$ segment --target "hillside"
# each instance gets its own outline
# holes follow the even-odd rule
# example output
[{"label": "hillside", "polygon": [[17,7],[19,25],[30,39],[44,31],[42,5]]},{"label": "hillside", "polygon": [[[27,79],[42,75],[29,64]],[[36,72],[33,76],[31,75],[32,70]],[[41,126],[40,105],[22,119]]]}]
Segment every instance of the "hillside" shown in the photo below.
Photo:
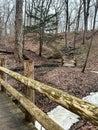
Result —
[{"label": "hillside", "polygon": [[[44,44],[43,51],[43,57],[39,57],[38,55],[38,51],[39,47],[38,41],[34,40],[33,35],[34,34],[28,34],[25,38],[25,48],[24,55],[28,57],[30,60],[34,60],[35,66],[35,79],[52,86],[62,90],[68,93],[76,96],[80,98],[84,98],[83,97],[88,95],[90,92],[94,92],[98,91],[98,74],[90,72],[93,71],[98,71],[98,31],[94,36],[93,44],[92,46],[87,65],[85,73],[81,73],[82,68],[84,63],[87,52],[90,40],[90,38],[84,46],[82,43],[82,32],[80,32],[77,36],[77,41],[76,45],[75,56],[77,60],[77,66],[73,68],[61,66],[61,57],[57,58],[59,54],[59,53],[63,51],[63,55],[65,56],[65,61],[68,62],[71,58],[72,60],[72,55],[69,54],[71,53],[65,53],[64,50],[64,39],[63,34],[59,34],[63,37],[62,38],[52,43]],[[2,39],[0,43],[0,57],[6,58],[7,62],[7,67],[11,69],[17,69],[14,71],[16,71],[23,74],[23,63],[16,63],[13,53],[14,43],[14,37],[10,36],[6,37],[2,37]],[[56,104],[55,104],[50,101],[46,97],[41,95],[38,93],[36,93],[36,103],[40,108],[46,112],[50,110],[56,106]],[[88,122],[81,119],[81,121],[80,122],[75,124],[70,130],[73,130],[77,128],[77,130],[97,130],[98,128],[94,126]],[[20,86],[16,81],[12,80],[8,77],[9,82],[13,85],[18,89],[22,91],[23,91],[21,86],[21,89],[19,88]],[[72,47],[73,39],[73,33],[69,33],[68,36],[68,45]],[[88,32],[87,37],[91,36],[91,32]]]}]

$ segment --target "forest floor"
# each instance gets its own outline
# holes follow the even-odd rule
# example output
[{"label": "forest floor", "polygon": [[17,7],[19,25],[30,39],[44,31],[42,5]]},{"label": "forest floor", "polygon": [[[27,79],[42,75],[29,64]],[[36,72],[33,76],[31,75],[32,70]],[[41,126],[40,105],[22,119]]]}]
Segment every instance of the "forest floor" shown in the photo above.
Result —
[{"label": "forest floor", "polygon": [[[38,51],[39,45],[36,41],[34,41],[32,36],[31,34],[25,38],[25,50],[24,54],[32,60],[34,60],[35,66],[34,78],[39,81],[56,88],[75,96],[82,98],[88,95],[92,92],[98,92],[98,74],[90,72],[93,71],[98,71],[98,32],[94,37],[93,43],[86,68],[85,73],[81,73],[87,52],[88,47],[90,40],[88,40],[86,44],[82,46],[82,34],[80,33],[77,37],[77,42],[76,47],[78,48],[76,52],[77,64],[77,66],[73,68],[61,66],[60,59],[59,60],[51,58],[49,59],[45,58],[48,57],[52,54],[54,55],[54,49],[52,45],[50,43],[50,47],[45,45],[44,46],[43,53],[43,57],[39,57],[38,55]],[[5,58],[7,62],[7,68],[11,69],[15,69],[15,71],[16,71],[23,74],[23,69],[18,70],[14,68],[21,68],[23,67],[23,63],[16,63],[13,53],[14,38],[12,37],[5,37],[7,38],[2,38],[0,45],[0,58]],[[48,97],[43,96],[37,92],[36,93],[36,105],[42,109],[43,111],[47,112],[54,108],[54,107],[58,105],[54,103],[47,98]],[[98,130],[98,127],[97,127],[93,125],[89,122],[81,119],[78,123],[74,124],[70,129],[71,130]],[[21,90],[23,88],[22,85],[9,77],[8,76],[8,80],[11,85],[12,85],[17,89]],[[69,39],[73,39],[73,34],[69,34],[69,38],[68,40],[70,44],[73,42]],[[64,42],[63,38],[58,44],[59,47],[63,46]],[[67,56],[66,61],[68,61],[68,58],[71,58]],[[57,47],[57,44],[52,44],[56,47]],[[11,52],[10,54],[6,53],[4,52]],[[89,37],[90,33],[88,33]]]}]

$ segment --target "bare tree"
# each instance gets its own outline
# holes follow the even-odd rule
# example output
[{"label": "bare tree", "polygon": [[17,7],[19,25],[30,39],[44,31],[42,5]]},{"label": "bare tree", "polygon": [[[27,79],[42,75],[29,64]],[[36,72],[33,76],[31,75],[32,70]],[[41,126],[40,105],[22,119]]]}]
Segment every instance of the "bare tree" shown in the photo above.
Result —
[{"label": "bare tree", "polygon": [[88,49],[87,55],[86,58],[82,71],[84,73],[87,63],[90,52],[90,50],[92,45],[94,33],[95,28],[96,18],[98,10],[98,0],[96,0],[95,9],[94,19],[93,24],[92,34],[90,42]]},{"label": "bare tree", "polygon": [[[55,32],[56,30],[55,34],[57,35],[58,31],[58,26],[59,22],[58,24],[60,14],[62,10],[61,7],[62,9],[61,5],[61,1],[59,0],[54,0],[56,1],[52,1],[52,5],[56,15],[56,28]],[[59,11],[59,16],[58,14]]]},{"label": "bare tree", "polygon": [[14,52],[16,61],[21,62],[22,60],[23,45],[23,38],[22,23],[22,14],[23,14],[22,10],[23,4],[23,0],[16,0],[16,9],[15,24],[15,51]]},{"label": "bare tree", "polygon": [[5,35],[7,35],[7,26],[10,16],[14,9],[14,5],[10,10],[9,6],[7,10],[8,14],[6,18],[5,25]]},{"label": "bare tree", "polygon": [[76,39],[79,27],[80,18],[81,14],[82,6],[82,0],[80,0],[80,3],[77,14],[76,23],[75,22],[76,26],[74,34],[74,42],[73,40],[74,50],[75,50]]},{"label": "bare tree", "polygon": [[[7,1],[3,0],[5,1],[1,2],[1,8],[0,6],[1,10],[2,24],[3,30],[3,34],[4,36],[9,34],[10,32],[10,26],[12,22],[13,24],[14,18],[14,12],[15,14],[14,9],[15,5],[14,7],[14,1],[12,0],[5,0]],[[13,27],[14,27],[14,26],[13,25]],[[14,32],[13,31],[13,33],[14,33]]]},{"label": "bare tree", "polygon": [[83,44],[85,44],[86,37],[86,33],[88,29],[88,22],[89,12],[90,4],[91,0],[83,0],[84,12],[84,27],[83,40]]},{"label": "bare tree", "polygon": [[65,40],[65,45],[67,48],[67,30],[68,32],[70,30],[69,25],[69,0],[65,0],[65,6],[66,18],[65,31],[65,38],[64,36]]}]

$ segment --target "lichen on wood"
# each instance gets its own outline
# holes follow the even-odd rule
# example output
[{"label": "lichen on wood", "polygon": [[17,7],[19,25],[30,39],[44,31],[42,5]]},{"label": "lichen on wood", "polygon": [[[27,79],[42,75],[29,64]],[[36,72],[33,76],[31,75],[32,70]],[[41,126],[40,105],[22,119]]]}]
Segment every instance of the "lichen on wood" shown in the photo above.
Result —
[{"label": "lichen on wood", "polygon": [[17,80],[24,84],[30,88],[36,90],[45,95],[53,101],[64,107],[85,119],[89,120],[91,122],[96,125],[98,125],[98,108],[97,106],[87,102],[74,96],[68,94],[62,91],[57,89],[44,84],[39,82],[38,81],[27,78],[26,77],[14,72],[7,69],[3,67],[0,67],[0,70],[11,76]]}]

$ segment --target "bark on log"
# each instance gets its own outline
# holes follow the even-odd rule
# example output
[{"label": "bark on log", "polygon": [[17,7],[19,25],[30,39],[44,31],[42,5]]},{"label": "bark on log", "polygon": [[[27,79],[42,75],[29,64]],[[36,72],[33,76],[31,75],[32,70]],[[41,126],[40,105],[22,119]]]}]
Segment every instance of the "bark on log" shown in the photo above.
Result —
[{"label": "bark on log", "polygon": [[71,111],[81,116],[81,117],[90,121],[94,124],[98,126],[98,107],[92,104],[82,100],[83,99],[80,99],[74,96],[72,96],[62,91],[49,86],[34,80],[29,79],[21,75],[11,71],[3,67],[0,67],[0,70],[4,72],[17,80],[24,84],[28,86],[29,88],[34,89],[38,91],[43,94],[44,94],[53,101],[57,103]]},{"label": "bark on log", "polygon": [[29,100],[21,94],[10,85],[6,82],[4,80],[0,79],[0,83],[5,87],[6,90],[7,88],[7,92],[8,91],[20,102],[23,106],[31,115],[35,117],[36,120],[37,118],[38,122],[40,122],[42,124],[45,129],[50,130],[65,130],[50,118],[48,116]]}]

